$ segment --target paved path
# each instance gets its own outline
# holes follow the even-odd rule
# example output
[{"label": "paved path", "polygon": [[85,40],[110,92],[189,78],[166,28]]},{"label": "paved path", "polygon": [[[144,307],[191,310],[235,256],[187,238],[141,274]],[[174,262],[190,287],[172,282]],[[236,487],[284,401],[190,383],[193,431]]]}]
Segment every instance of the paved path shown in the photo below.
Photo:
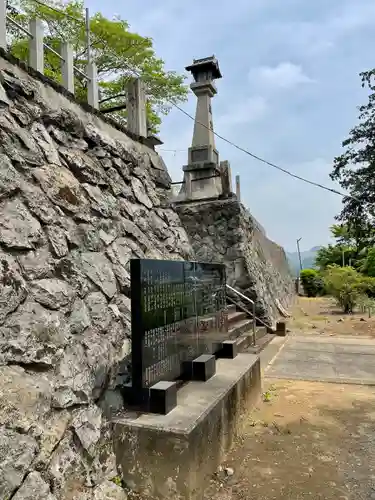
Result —
[{"label": "paved path", "polygon": [[266,376],[270,378],[278,378],[294,380],[307,380],[329,382],[375,385],[375,340],[366,338],[326,337],[309,335],[308,337],[296,336],[288,337],[274,358],[266,369]]}]

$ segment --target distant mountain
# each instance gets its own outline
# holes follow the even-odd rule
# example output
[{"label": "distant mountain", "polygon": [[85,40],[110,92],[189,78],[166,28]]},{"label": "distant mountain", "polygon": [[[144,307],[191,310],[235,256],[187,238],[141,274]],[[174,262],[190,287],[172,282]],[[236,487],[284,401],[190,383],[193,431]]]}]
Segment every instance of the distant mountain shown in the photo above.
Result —
[{"label": "distant mountain", "polygon": [[[303,269],[310,268],[315,268],[315,260],[317,253],[321,246],[316,246],[307,251],[301,251],[301,255],[302,267]],[[286,252],[290,267],[292,271],[294,276],[297,276],[300,268],[298,252]]]}]

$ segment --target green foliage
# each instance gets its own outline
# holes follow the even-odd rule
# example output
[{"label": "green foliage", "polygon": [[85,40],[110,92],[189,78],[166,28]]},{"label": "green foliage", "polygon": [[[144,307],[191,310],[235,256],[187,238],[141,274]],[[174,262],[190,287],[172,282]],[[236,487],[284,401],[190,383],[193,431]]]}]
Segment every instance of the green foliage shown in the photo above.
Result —
[{"label": "green foliage", "polygon": [[122,480],[120,476],[116,476],[112,478],[111,481],[112,482],[116,485],[120,487],[122,487]]},{"label": "green foliage", "polygon": [[375,189],[374,185],[375,167],[375,69],[361,74],[362,87],[367,87],[369,94],[367,104],[359,107],[359,123],[350,131],[349,136],[342,144],[344,152],[334,160],[334,167],[330,177],[339,183],[342,188],[348,192],[353,198],[346,197],[343,201],[343,208],[337,219],[342,223],[346,225],[355,243],[357,251],[372,245],[375,239],[375,213],[373,208],[375,204]]},{"label": "green foliage", "polygon": [[335,245],[329,244],[328,246],[320,248],[317,253],[315,263],[317,267],[321,270],[325,270],[328,266],[333,265],[342,266],[343,263],[351,263],[354,267],[357,260],[357,254],[354,248],[348,247],[341,245]]},{"label": "green foliage", "polygon": [[328,266],[324,276],[327,292],[335,298],[338,304],[343,310],[346,313],[352,313],[355,306],[363,295],[365,290],[363,276],[351,267]]},{"label": "green foliage", "polygon": [[360,272],[361,272],[367,276],[371,277],[375,277],[375,248],[370,248],[369,250],[368,248],[365,258],[359,261],[360,266],[359,268]]},{"label": "green foliage", "polygon": [[[310,250],[306,251],[301,251],[302,269],[313,268],[315,267],[315,261],[317,252],[320,247],[315,247]],[[287,256],[290,268],[292,275],[296,277],[299,276],[300,270],[300,265],[299,256],[298,252],[287,252]]]},{"label": "green foliage", "polygon": [[324,288],[324,282],[317,270],[313,269],[305,269],[301,271],[300,276],[304,291],[308,297],[315,297],[323,294]]},{"label": "green foliage", "polygon": [[361,288],[365,296],[371,299],[375,299],[375,278],[373,277],[362,276],[361,284]]},{"label": "green foliage", "polygon": [[271,392],[269,391],[267,391],[263,393],[263,401],[266,402],[270,402],[271,400]]},{"label": "green foliage", "polygon": [[369,319],[374,313],[375,311],[375,300],[365,295],[362,295],[357,302],[357,305],[362,313],[368,312]]},{"label": "green foliage", "polygon": [[[155,55],[152,45],[152,40],[131,32],[128,23],[118,17],[112,20],[106,18],[100,13],[95,13],[90,20],[92,55],[97,65],[101,104],[101,109],[122,105],[125,101],[125,91],[127,82],[134,76],[133,70],[140,74],[146,86],[147,97],[149,101],[148,116],[151,130],[155,132],[161,121],[160,115],[167,114],[171,107],[168,101],[179,103],[187,99],[188,91],[182,75],[164,69],[164,62]],[[66,2],[50,0],[43,1],[64,13],[57,12],[30,0],[11,0],[8,8],[14,20],[27,29],[30,17],[37,17],[43,20],[45,29],[45,43],[59,53],[61,40],[71,42],[74,53],[74,65],[84,73],[87,63],[84,4],[82,0],[70,0]],[[10,49],[13,55],[23,60],[28,58],[28,40],[20,30],[12,28]],[[61,83],[60,59],[46,48],[45,55],[45,74]],[[78,98],[85,99],[87,92],[86,80],[76,72],[75,77],[75,92]],[[126,123],[126,110],[113,113],[120,122]]]},{"label": "green foliage", "polygon": [[329,244],[328,246],[320,248],[317,253],[315,264],[321,271],[326,269],[330,265],[336,265],[341,266],[347,264],[351,265],[355,267],[358,259],[358,254],[353,236],[346,224],[333,224],[330,229],[332,236],[336,239],[336,244]]},{"label": "green foliage", "polygon": [[339,224],[333,224],[330,228],[331,234],[336,241],[338,245],[346,247],[355,247],[355,240],[354,235],[351,229],[348,224],[343,223]]}]

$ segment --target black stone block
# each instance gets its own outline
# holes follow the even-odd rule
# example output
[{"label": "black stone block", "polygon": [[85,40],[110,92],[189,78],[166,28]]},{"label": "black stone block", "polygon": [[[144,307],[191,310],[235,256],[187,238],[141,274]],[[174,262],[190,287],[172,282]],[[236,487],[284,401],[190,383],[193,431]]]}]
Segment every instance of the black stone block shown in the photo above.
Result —
[{"label": "black stone block", "polygon": [[222,347],[219,353],[219,358],[233,359],[237,356],[238,352],[238,346],[236,341],[234,340],[228,340],[223,342],[222,343]]},{"label": "black stone block", "polygon": [[202,355],[197,358],[193,360],[192,365],[193,365],[192,372],[192,380],[197,381],[206,381],[212,377],[216,372],[216,360],[214,355]]},{"label": "black stone block", "polygon": [[119,384],[125,405],[130,405],[134,404],[134,393],[133,388],[131,383],[126,383],[121,385]]},{"label": "black stone block", "polygon": [[282,321],[276,323],[276,335],[281,336],[286,336],[286,323]]},{"label": "black stone block", "polygon": [[175,382],[160,381],[154,385],[150,389],[149,404],[149,411],[153,413],[164,414],[164,415],[170,412],[177,404],[177,386]]},{"label": "black stone block", "polygon": [[182,363],[181,368],[181,379],[185,381],[189,381],[193,380],[193,360],[189,361],[186,361]]},{"label": "black stone block", "polygon": [[124,401],[124,406],[127,407],[147,411],[149,395],[149,389],[135,389],[131,383],[127,383],[120,386],[119,387],[121,393]]}]

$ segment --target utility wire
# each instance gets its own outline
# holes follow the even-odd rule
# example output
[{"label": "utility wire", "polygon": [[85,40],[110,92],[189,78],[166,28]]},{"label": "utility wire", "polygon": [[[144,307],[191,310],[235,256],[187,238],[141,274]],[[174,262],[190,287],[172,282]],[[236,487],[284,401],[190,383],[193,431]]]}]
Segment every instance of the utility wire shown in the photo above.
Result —
[{"label": "utility wire", "polygon": [[159,151],[167,152],[180,153],[186,153],[186,150],[169,149],[159,148]]},{"label": "utility wire", "polygon": [[[83,19],[78,18],[67,13],[57,8],[43,2],[39,0],[30,0],[37,4],[44,7],[49,9],[59,14],[61,14],[68,18],[69,18],[84,26],[87,22]],[[137,45],[138,44],[133,45],[136,47],[140,47],[150,42],[150,38],[145,38],[142,42]],[[97,37],[96,40],[100,40]]]},{"label": "utility wire", "polygon": [[[324,185],[298,175],[282,167],[259,156],[240,146],[216,132],[212,130],[213,134],[220,139],[240,151],[261,162],[286,174],[293,178],[343,197],[353,199],[358,202],[361,203],[359,199],[351,195],[342,192],[333,188],[330,188]],[[208,126],[198,120],[170,99],[166,99],[167,102],[193,121],[206,129],[211,130]],[[31,0],[40,5],[49,8],[57,13],[61,13],[75,21],[82,22],[81,20],[70,15],[58,9],[44,3],[39,0]],[[125,63],[124,64],[125,67],[138,78],[142,76],[135,70]],[[168,150],[176,152],[179,150]]]},{"label": "utility wire", "polygon": [[[314,186],[346,198],[350,198],[360,203],[362,202],[357,198],[353,196],[332,188],[330,188],[321,184],[298,175],[269,161],[264,159],[240,146],[231,141],[213,130],[212,131],[215,136],[237,149],[255,159],[290,176],[297,179]],[[198,124],[209,130],[211,130],[208,126],[201,122],[197,120],[190,114],[171,100],[166,99],[167,102],[177,109],[182,113],[193,121]],[[141,78],[141,75],[125,63],[124,64],[128,70],[132,72],[137,78]]]},{"label": "utility wire", "polygon": [[75,17],[57,8],[53,7],[50,5],[44,3],[39,0],[31,0],[34,2],[40,5],[41,6],[48,8],[53,11],[57,13],[62,14],[67,17],[81,24],[84,24],[84,21],[81,19]]}]

